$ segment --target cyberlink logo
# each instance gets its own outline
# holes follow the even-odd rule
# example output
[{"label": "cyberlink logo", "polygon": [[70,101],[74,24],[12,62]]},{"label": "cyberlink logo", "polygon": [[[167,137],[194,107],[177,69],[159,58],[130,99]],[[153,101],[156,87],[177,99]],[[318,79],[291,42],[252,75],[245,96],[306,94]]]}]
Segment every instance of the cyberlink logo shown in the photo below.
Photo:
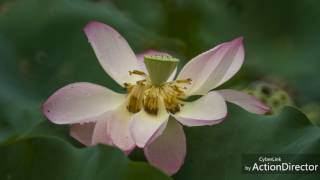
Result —
[{"label": "cyberlink logo", "polygon": [[282,162],[281,157],[265,157],[262,156],[258,158],[258,162],[254,162],[253,165],[249,166],[248,165],[244,166],[244,170],[247,172],[261,172],[265,173],[270,172],[314,172],[318,171],[320,165],[316,164],[307,163],[295,164],[287,162]]}]

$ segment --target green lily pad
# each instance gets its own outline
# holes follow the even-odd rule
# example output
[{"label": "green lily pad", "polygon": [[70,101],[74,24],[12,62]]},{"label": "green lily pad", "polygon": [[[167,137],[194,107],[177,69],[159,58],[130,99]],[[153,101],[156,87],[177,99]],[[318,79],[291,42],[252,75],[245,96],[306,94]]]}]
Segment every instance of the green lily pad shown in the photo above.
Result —
[{"label": "green lily pad", "polygon": [[0,179],[21,180],[25,179],[40,180],[46,179],[49,180],[54,180],[58,179],[63,180],[94,180],[117,179],[122,180],[145,179],[152,179],[156,180],[171,179],[163,174],[158,170],[142,162],[131,162],[119,149],[101,145],[85,148],[76,148],[61,139],[52,137],[32,137],[34,138],[18,139],[13,142],[6,144],[0,146],[0,157],[1,161],[0,170]]},{"label": "green lily pad", "polygon": [[299,111],[290,107],[286,107],[279,116],[261,116],[248,113],[236,106],[229,105],[229,116],[222,124],[214,126],[185,128],[188,142],[187,147],[187,155],[185,164],[175,177],[177,179],[199,179],[208,180],[213,178],[218,179],[295,179],[298,177],[305,179],[314,179],[319,174],[305,174],[299,175],[295,174],[283,175],[276,174],[256,175],[247,175],[242,172],[242,159],[244,154],[289,154],[296,158],[296,163],[304,157],[298,155],[312,154],[316,154],[320,162],[320,156],[319,152],[320,144],[320,130],[317,126],[312,126],[306,116]]}]

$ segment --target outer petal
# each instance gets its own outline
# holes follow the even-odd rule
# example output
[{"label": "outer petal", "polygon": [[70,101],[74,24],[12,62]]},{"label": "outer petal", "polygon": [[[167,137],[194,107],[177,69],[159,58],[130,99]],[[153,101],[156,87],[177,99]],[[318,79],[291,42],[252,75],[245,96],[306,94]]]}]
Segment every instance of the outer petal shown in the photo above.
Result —
[{"label": "outer petal", "polygon": [[211,125],[219,123],[226,117],[227,113],[227,108],[226,103],[222,96],[218,93],[213,91],[208,94],[202,97],[195,101],[187,103],[181,108],[181,111],[173,115],[178,121],[187,126],[194,126]]},{"label": "outer petal", "polygon": [[[140,68],[143,72],[148,73],[148,72],[145,65],[144,60],[144,56],[147,55],[169,55],[168,53],[151,50],[149,50],[144,52],[143,52],[139,54],[137,54],[138,63],[140,67]],[[167,81],[170,82],[168,81],[173,81],[175,77],[177,72],[177,67],[172,73],[168,79]]]},{"label": "outer petal", "polygon": [[128,82],[134,82],[139,77],[134,76],[130,76],[128,72],[134,70],[138,70],[138,66],[136,57],[134,53],[130,47],[127,42],[119,33],[109,26],[105,24],[98,22],[93,21],[87,24],[84,30],[90,43],[93,48],[96,55],[100,63],[104,69],[119,85],[123,86],[123,83]]},{"label": "outer petal", "polygon": [[130,124],[130,128],[132,136],[137,146],[143,148],[151,139],[155,139],[154,136],[158,136],[161,134],[165,127],[165,125],[164,125],[167,121],[169,117],[169,115],[164,108],[160,110],[159,111],[157,115],[151,115],[142,110],[138,113],[134,115]]},{"label": "outer petal", "polygon": [[83,144],[87,146],[89,146],[94,145],[99,143],[103,144],[112,145],[112,143],[108,133],[107,132],[107,125],[108,121],[106,118],[105,120],[101,120],[97,122],[93,122],[82,124],[75,124],[71,126],[70,131],[70,135],[74,138],[76,139]]},{"label": "outer petal", "polygon": [[270,111],[270,108],[258,100],[253,96],[251,96],[245,93],[239,91],[231,90],[225,89],[227,90],[220,90],[216,92],[220,93],[225,99],[225,100],[235,104],[252,113],[260,114],[264,114],[269,111]]},{"label": "outer petal", "polygon": [[161,136],[158,137],[155,141],[148,145],[144,148],[144,152],[146,157],[151,164],[157,167],[166,173],[166,174],[171,175],[175,173],[179,170],[183,163],[185,158],[186,152],[186,140],[184,132],[182,127],[176,120],[170,119],[167,127]]},{"label": "outer petal", "polygon": [[43,104],[42,111],[45,116],[54,123],[59,124],[68,124],[88,122],[96,121],[99,116],[105,113],[114,109],[124,102],[125,96],[121,94],[116,93],[110,90],[99,85],[88,83],[76,83],[68,85],[56,91],[53,95],[49,97],[47,101]]},{"label": "outer petal", "polygon": [[96,123],[92,122],[88,123],[82,124],[77,124],[71,125],[70,131],[70,135],[77,140],[83,144],[87,146],[93,145],[92,144],[92,137],[94,129]]},{"label": "outer petal", "polygon": [[179,75],[177,79],[184,79],[191,78],[193,83],[186,93],[190,95],[195,94],[205,94],[209,91],[217,87],[222,84],[228,80],[236,73],[237,73],[243,63],[244,59],[244,55],[243,38],[241,37],[234,40],[219,45],[214,48],[199,55],[194,58],[184,66]]},{"label": "outer petal", "polygon": [[102,120],[97,121],[92,135],[92,144],[94,145],[99,143],[103,144],[112,145],[112,140],[111,142],[110,134],[108,132],[108,121],[111,120],[107,118]]},{"label": "outer petal", "polygon": [[132,114],[128,112],[126,108],[126,104],[123,104],[115,111],[111,114],[110,119],[108,123],[108,131],[110,134],[111,139],[114,145],[126,152],[130,152],[135,146],[135,144],[132,138],[130,133],[129,126],[130,121],[132,118]]},{"label": "outer petal", "polygon": [[162,135],[162,134],[167,126],[168,122],[168,121],[169,120],[165,121],[166,122],[162,124],[152,136],[148,141],[148,144],[147,142],[146,146],[151,143],[161,135]]},{"label": "outer petal", "polygon": [[[71,130],[70,133],[72,137],[73,137],[83,144],[87,146],[94,145],[100,143],[100,144],[113,145],[111,138],[109,125],[109,121],[111,121],[111,113],[109,113],[101,116],[97,122],[94,122],[82,124],[75,124],[71,126]],[[126,148],[122,149],[127,155],[133,150],[134,146],[131,148]],[[126,131],[125,129],[121,131]]]}]

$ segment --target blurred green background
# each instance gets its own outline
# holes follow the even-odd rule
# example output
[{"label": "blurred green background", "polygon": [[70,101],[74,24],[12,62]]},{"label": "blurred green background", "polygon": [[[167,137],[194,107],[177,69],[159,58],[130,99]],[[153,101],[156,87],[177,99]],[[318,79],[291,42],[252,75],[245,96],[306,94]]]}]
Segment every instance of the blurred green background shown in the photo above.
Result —
[{"label": "blurred green background", "polygon": [[[266,117],[252,115],[230,104],[230,117],[221,125],[210,127],[185,128],[188,140],[188,153],[185,165],[173,179],[211,179],[215,177],[219,179],[255,179],[256,177],[241,174],[241,154],[264,152],[302,154],[307,153],[319,153],[320,141],[319,127],[314,126],[320,123],[320,70],[320,2],[315,0],[272,0],[266,1],[250,0],[84,0],[0,0],[0,179],[169,179],[159,171],[143,162],[140,152],[135,153],[129,160],[117,149],[101,145],[89,148],[84,148],[68,136],[68,127],[52,125],[41,115],[40,108],[42,102],[57,89],[73,82],[85,81],[100,84],[118,91],[124,91],[102,70],[83,32],[83,27],[91,20],[101,21],[112,26],[121,33],[137,53],[151,49],[165,51],[179,58],[181,62],[180,67],[194,56],[219,44],[244,35],[246,55],[245,63],[240,72],[224,86],[247,91],[255,95],[275,109],[272,115]],[[275,176],[271,178],[288,179],[300,178],[313,179],[317,176]],[[284,101],[279,94],[285,94],[286,98]],[[259,177],[269,179],[272,175]],[[282,109],[286,104],[296,108],[286,107]],[[272,92],[265,93],[265,88]]]}]

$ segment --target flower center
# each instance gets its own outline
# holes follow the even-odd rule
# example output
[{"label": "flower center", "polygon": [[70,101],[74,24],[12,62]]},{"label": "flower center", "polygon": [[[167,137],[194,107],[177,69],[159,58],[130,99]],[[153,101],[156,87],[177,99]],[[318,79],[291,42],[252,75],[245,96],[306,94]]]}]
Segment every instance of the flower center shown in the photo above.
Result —
[{"label": "flower center", "polygon": [[149,75],[148,77],[143,71],[133,70],[135,71],[129,71],[130,75],[137,75],[145,77],[143,80],[138,81],[134,84],[124,83],[125,86],[128,92],[128,103],[127,108],[129,112],[135,113],[139,112],[142,108],[148,113],[153,115],[157,115],[160,106],[164,105],[166,110],[171,113],[179,112],[184,103],[183,100],[186,96],[184,92],[186,85],[191,83],[191,79],[181,80],[177,80],[169,82],[164,83],[160,85],[157,85],[151,82]]}]

